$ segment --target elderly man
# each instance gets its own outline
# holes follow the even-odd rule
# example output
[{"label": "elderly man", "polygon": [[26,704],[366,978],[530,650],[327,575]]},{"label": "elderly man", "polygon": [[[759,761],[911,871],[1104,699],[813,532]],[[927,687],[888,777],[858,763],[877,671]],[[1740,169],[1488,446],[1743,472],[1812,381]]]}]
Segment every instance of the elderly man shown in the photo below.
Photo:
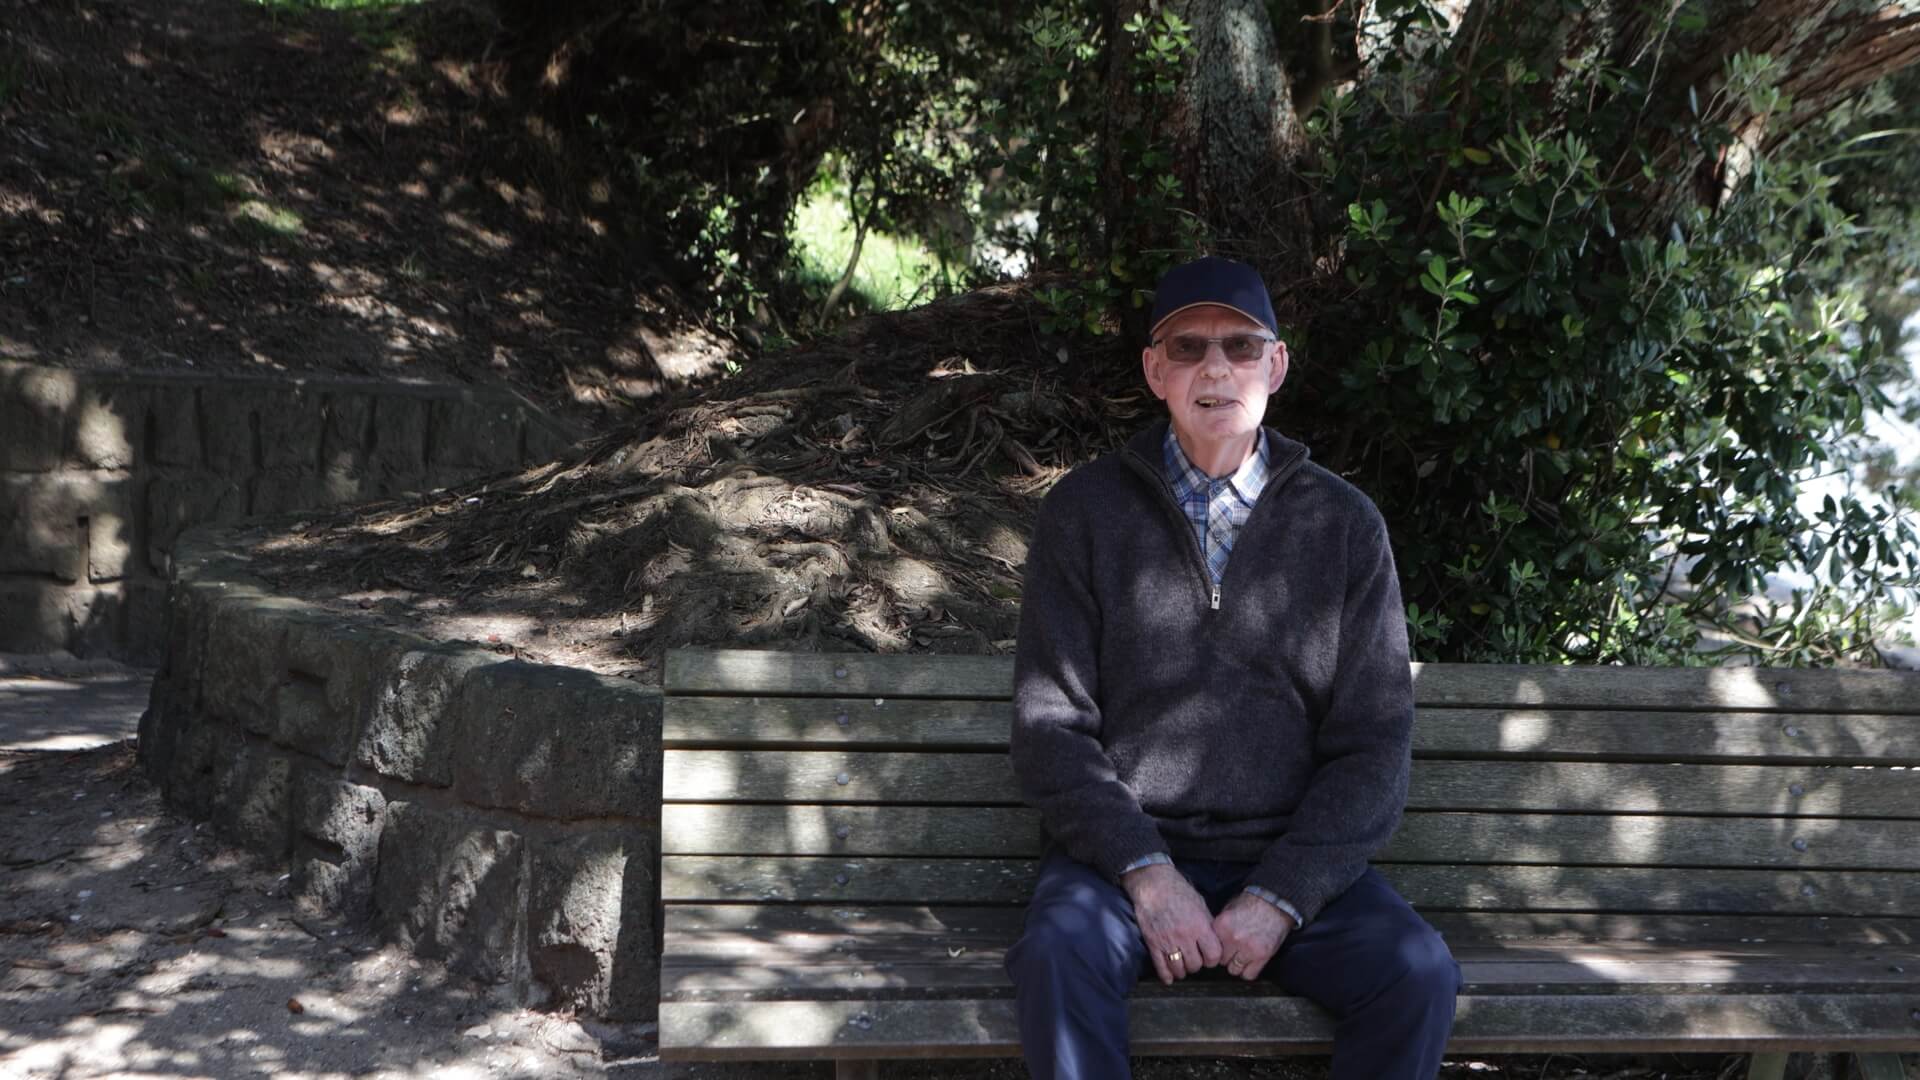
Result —
[{"label": "elderly man", "polygon": [[1265,286],[1250,266],[1211,256],[1173,268],[1159,284],[1143,366],[1148,385],[1167,406],[1170,419],[1063,479],[1045,500],[1030,549],[1016,661],[1012,762],[1024,795],[1041,813],[1049,841],[1022,937],[1008,955],[1025,1055],[1034,1077],[1109,1080],[1129,1076],[1126,996],[1149,971],[1168,985],[1214,967],[1243,980],[1268,979],[1325,1007],[1337,1020],[1332,1075],[1340,1080],[1434,1077],[1451,1027],[1460,972],[1441,938],[1367,863],[1395,830],[1408,790],[1412,704],[1406,629],[1392,555],[1381,515],[1360,491],[1309,461],[1306,447],[1262,426],[1266,403],[1286,378],[1289,360]]}]

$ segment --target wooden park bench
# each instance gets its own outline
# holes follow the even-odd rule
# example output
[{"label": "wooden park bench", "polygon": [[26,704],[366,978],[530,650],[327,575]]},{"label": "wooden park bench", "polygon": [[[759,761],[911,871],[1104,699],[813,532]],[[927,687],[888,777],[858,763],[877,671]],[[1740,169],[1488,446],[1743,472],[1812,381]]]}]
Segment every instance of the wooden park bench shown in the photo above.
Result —
[{"label": "wooden park bench", "polygon": [[[1852,1052],[1868,1080],[1902,1077],[1898,1052],[1920,1052],[1920,674],[1850,671],[1417,665],[1417,706],[1410,811],[1377,865],[1447,937],[1466,975],[1450,1053],[1750,1052],[1752,1077],[1780,1077],[1792,1051]],[[877,1075],[877,1059],[1018,1055],[1018,1041],[1002,953],[1017,936],[1041,837],[1036,814],[1021,805],[1006,761],[1012,662],[1005,658],[678,651],[666,663],[660,1054],[678,1060],[836,1059],[840,1077]],[[1131,1007],[1135,1054],[1216,1056],[1328,1052],[1332,1026],[1315,1005],[1225,977],[1140,987]]]}]

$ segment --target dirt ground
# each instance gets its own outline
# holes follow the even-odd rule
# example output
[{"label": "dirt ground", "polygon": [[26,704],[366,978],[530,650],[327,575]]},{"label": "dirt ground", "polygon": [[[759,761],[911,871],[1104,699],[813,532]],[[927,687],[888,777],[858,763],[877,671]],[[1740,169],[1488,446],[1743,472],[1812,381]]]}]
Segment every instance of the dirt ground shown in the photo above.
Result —
[{"label": "dirt ground", "polygon": [[[360,928],[295,908],[286,895],[284,874],[218,842],[204,826],[169,813],[138,767],[131,740],[78,751],[0,751],[0,1077],[42,1080],[106,1077],[617,1077],[635,1080],[759,1080],[832,1075],[822,1064],[675,1065],[658,1061],[652,1025],[610,1026],[524,1009],[380,942]],[[1724,1075],[1720,1057],[1596,1058],[1516,1056],[1452,1061],[1442,1075],[1449,1080],[1489,1076],[1547,1080],[1588,1077],[1706,1080]],[[1317,1080],[1326,1074],[1321,1059],[1142,1060],[1140,1080]],[[896,1063],[888,1076],[929,1080],[1014,1080],[1027,1074],[1016,1061],[952,1064]]]}]

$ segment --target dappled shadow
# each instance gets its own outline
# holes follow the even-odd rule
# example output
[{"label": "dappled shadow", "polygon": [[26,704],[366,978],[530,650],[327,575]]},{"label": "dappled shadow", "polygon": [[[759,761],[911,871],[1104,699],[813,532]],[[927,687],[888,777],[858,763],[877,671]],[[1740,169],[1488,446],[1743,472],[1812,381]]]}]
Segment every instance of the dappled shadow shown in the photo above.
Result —
[{"label": "dappled shadow", "polygon": [[262,865],[217,844],[206,826],[167,814],[135,765],[129,743],[87,752],[0,755],[0,786],[16,800],[0,833],[0,1054],[0,1070],[61,1075],[132,1071],[154,1076],[346,1074],[437,1075],[465,1059],[511,1061],[512,1009],[492,988],[468,982],[381,945],[358,927],[292,907],[277,865]]},{"label": "dappled shadow", "polygon": [[[1084,397],[1033,388],[1030,316],[1025,295],[1009,289],[858,323],[841,339],[794,351],[776,365],[742,373],[701,397],[667,400],[648,423],[607,437],[547,467],[458,489],[427,503],[374,505],[285,531],[252,547],[259,571],[279,590],[438,636],[482,641],[528,659],[654,678],[664,650],[684,644],[778,644],[810,651],[993,653],[1009,651],[1017,629],[1020,576],[1039,492],[1065,469],[1110,446],[1143,414],[1116,407],[1106,385],[1131,373],[1089,366],[1069,381]],[[966,326],[964,353],[950,338]],[[998,372],[955,375],[992,364]]]},{"label": "dappled shadow", "polygon": [[578,410],[650,394],[715,372],[732,353],[661,281],[604,180],[566,174],[542,155],[502,85],[501,63],[486,59],[495,31],[479,7],[373,5],[346,11],[232,0],[98,0],[58,5],[6,0],[0,11],[0,255],[0,357],[66,365],[276,373],[338,372],[401,379],[510,384],[550,407]]}]

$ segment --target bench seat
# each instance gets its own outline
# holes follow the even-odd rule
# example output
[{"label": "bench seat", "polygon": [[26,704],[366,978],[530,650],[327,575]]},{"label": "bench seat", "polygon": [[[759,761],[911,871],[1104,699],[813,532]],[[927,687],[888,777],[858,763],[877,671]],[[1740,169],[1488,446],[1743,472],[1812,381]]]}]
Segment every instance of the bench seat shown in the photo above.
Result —
[{"label": "bench seat", "polygon": [[[1466,975],[1451,1052],[1754,1052],[1762,1076],[1795,1050],[1853,1051],[1871,1075],[1899,1076],[1896,1052],[1920,1050],[1920,675],[1890,672],[1739,669],[1599,669],[1416,665],[1415,769],[1405,822],[1375,864],[1447,938]],[[661,1056],[675,1060],[1017,1056],[1018,1041],[1002,954],[1017,936],[1042,839],[1036,814],[1020,804],[1006,760],[1012,664],[1004,658],[678,651],[668,656],[662,878]],[[1164,988],[1145,980],[1131,1005],[1137,1054],[1326,1053],[1331,1027],[1318,1007],[1265,986],[1214,976]]]}]

